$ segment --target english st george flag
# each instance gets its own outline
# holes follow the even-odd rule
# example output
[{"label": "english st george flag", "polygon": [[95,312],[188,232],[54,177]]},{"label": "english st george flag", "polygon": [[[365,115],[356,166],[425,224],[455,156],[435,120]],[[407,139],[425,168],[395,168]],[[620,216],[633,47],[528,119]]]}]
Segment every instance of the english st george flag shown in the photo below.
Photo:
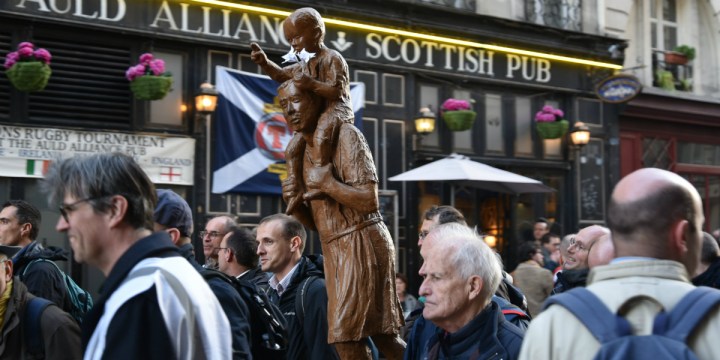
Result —
[{"label": "english st george flag", "polygon": [[[268,171],[270,165],[284,161],[284,151],[293,134],[286,122],[282,110],[275,105],[278,83],[266,76],[240,71],[218,66],[216,72],[218,98],[215,116],[215,149],[214,154],[212,188],[212,193],[224,193],[281,194],[279,175]],[[365,89],[363,83],[351,83],[351,96],[356,126],[361,127]]]}]

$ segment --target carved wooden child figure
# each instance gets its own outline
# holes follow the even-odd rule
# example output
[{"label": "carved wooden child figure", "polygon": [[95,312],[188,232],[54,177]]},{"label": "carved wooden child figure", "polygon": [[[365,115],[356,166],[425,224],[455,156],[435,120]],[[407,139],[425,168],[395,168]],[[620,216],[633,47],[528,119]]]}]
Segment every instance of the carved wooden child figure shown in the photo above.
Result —
[{"label": "carved wooden child figure", "polygon": [[[328,164],[331,159],[332,149],[336,144],[341,123],[354,123],[354,118],[349,89],[349,74],[348,67],[343,57],[336,51],[328,48],[324,45],[325,27],[320,14],[312,8],[302,8],[293,12],[283,23],[284,34],[295,54],[315,54],[309,58],[301,56],[298,63],[282,68],[268,59],[266,55],[257,43],[251,43],[252,52],[251,57],[272,79],[281,83],[291,79],[299,89],[313,92],[325,100],[325,107],[318,119],[317,128],[313,137],[310,141],[314,142],[313,151],[308,152],[309,159],[316,166],[320,167]],[[286,148],[286,158],[289,180],[296,181],[301,178],[301,165],[307,140],[296,133]],[[286,213],[290,214],[302,199],[302,192],[298,197],[289,200]],[[319,195],[315,191],[310,191],[305,194],[305,199],[311,199]],[[290,123],[294,119],[286,119]]]}]

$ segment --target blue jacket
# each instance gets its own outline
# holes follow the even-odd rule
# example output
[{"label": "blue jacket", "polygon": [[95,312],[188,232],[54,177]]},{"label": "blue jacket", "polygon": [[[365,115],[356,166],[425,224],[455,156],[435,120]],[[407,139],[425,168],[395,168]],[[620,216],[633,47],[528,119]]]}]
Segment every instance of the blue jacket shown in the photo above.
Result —
[{"label": "blue jacket", "polygon": [[511,360],[519,357],[524,332],[514,325],[506,321],[497,303],[493,302],[467,324],[456,332],[451,334],[444,331],[422,317],[417,319],[411,331],[404,358],[405,360],[426,359],[499,359]]}]

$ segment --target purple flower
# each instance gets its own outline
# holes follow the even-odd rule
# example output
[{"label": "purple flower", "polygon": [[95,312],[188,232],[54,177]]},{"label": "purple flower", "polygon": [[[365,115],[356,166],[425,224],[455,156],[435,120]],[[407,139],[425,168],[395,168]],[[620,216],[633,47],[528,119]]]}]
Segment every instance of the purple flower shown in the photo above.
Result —
[{"label": "purple flower", "polygon": [[28,48],[33,49],[34,47],[34,45],[30,42],[21,42],[18,46],[17,48],[20,49],[24,48]]},{"label": "purple flower", "polygon": [[141,55],[140,55],[139,59],[141,64],[147,64],[151,62],[154,58],[154,56],[150,53],[145,53]]},{"label": "purple flower", "polygon": [[4,66],[7,69],[11,68],[17,61],[19,58],[19,56],[17,52],[12,52],[7,55],[5,59]]},{"label": "purple flower", "polygon": [[541,111],[540,111],[535,114],[535,120],[539,122],[550,122],[562,120],[564,113],[561,109],[556,109],[549,105],[544,105]]},{"label": "purple flower", "polygon": [[542,111],[546,113],[553,113],[554,109],[553,107],[549,105],[545,105],[544,107],[543,105]]},{"label": "purple flower", "polygon": [[155,60],[150,61],[149,66],[150,70],[151,70],[153,75],[158,76],[165,72],[165,64],[163,60],[159,59],[155,59]]},{"label": "purple flower", "polygon": [[50,52],[43,48],[38,48],[40,49],[35,50],[34,55],[35,58],[49,65],[52,57],[50,53]]},{"label": "purple flower", "polygon": [[468,101],[464,100],[449,98],[442,104],[442,108],[447,111],[469,110],[470,108],[470,104]]},{"label": "purple flower", "polygon": [[33,48],[31,47],[22,47],[17,50],[17,52],[19,56],[19,58],[24,60],[27,58],[32,57],[33,53]]},{"label": "purple flower", "polygon": [[564,116],[564,112],[562,110],[558,109],[554,109],[553,114],[558,117],[561,118]]}]

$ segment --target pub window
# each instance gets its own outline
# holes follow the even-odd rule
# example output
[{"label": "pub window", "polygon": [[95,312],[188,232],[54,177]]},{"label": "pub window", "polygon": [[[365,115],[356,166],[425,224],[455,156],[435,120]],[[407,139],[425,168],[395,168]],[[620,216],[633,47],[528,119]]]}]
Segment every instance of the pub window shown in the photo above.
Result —
[{"label": "pub window", "polygon": [[524,96],[518,96],[515,100],[515,126],[516,130],[515,143],[515,156],[524,157],[531,157],[533,153],[532,133],[533,129],[534,117],[531,106],[531,98]]},{"label": "pub window", "polygon": [[383,86],[383,101],[384,105],[389,106],[404,107],[404,76],[400,75],[390,74],[382,74]]},{"label": "pub window", "polygon": [[182,54],[157,51],[152,52],[156,58],[163,59],[165,63],[166,70],[172,74],[173,83],[170,91],[162,100],[150,101],[150,122],[154,124],[159,124],[177,126],[183,126],[183,89],[185,88],[184,79],[185,60]]},{"label": "pub window", "polygon": [[250,55],[242,54],[238,56],[238,69],[242,71],[260,74],[265,75],[261,67],[256,64],[251,60]]},{"label": "pub window", "polygon": [[377,104],[377,87],[378,89],[377,73],[371,71],[355,70],[355,77],[354,81],[359,82],[363,82],[365,85],[365,104]]},{"label": "pub window", "polygon": [[[440,147],[440,139],[438,127],[438,123],[441,119],[438,102],[440,90],[438,86],[430,85],[420,85],[418,107],[417,111],[422,107],[429,106],[436,115],[436,128],[433,132],[423,136],[420,144],[425,146]],[[414,129],[414,122],[412,126]]]},{"label": "pub window", "polygon": [[206,74],[204,79],[200,79],[201,82],[208,81],[212,83],[212,84],[216,84],[215,75],[215,67],[220,66],[232,68],[233,66],[232,62],[233,58],[232,53],[210,50],[208,53],[208,66],[206,70]]},{"label": "pub window", "polygon": [[650,8],[651,46],[653,50],[673,50],[677,45],[677,21],[676,4],[675,0],[649,0]]},{"label": "pub window", "polygon": [[487,93],[485,96],[485,113],[486,145],[486,152],[500,155],[504,154],[504,141],[503,132],[502,109],[502,100],[500,94],[495,94]]},{"label": "pub window", "polygon": [[525,9],[527,21],[537,24],[569,30],[582,31],[582,0],[525,0]]},{"label": "pub window", "polygon": [[583,98],[579,98],[577,101],[578,113],[577,119],[589,125],[594,125],[603,126],[603,109],[601,101],[598,99]]}]

